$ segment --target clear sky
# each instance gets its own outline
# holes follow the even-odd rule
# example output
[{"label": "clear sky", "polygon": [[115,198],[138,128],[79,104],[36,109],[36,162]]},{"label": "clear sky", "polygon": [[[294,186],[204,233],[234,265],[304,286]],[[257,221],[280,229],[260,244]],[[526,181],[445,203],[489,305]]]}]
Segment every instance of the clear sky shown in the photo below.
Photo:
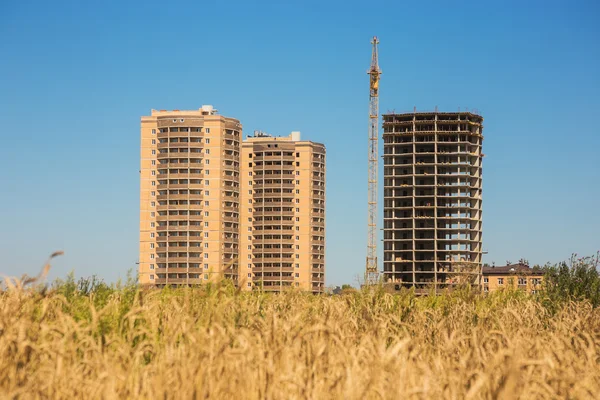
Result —
[{"label": "clear sky", "polygon": [[96,274],[110,282],[134,268],[138,253],[139,119],[154,109],[193,109],[212,103],[224,115],[240,119],[246,134],[258,129],[281,136],[298,129],[304,138],[327,144],[327,284],[354,283],[365,267],[367,190],[368,69],[373,35],[380,36],[380,63],[383,73],[380,89],[380,111],[442,110],[477,109],[484,117],[484,249],[490,253],[483,260],[499,264],[524,257],[534,264],[564,260],[573,253],[594,254],[600,247],[600,22],[600,7],[598,1],[408,1],[322,1],[274,2],[34,1],[0,1],[0,103],[3,173],[0,179],[0,274],[36,273],[49,253],[61,249],[66,255],[54,263],[53,278],[74,270],[78,277]]}]

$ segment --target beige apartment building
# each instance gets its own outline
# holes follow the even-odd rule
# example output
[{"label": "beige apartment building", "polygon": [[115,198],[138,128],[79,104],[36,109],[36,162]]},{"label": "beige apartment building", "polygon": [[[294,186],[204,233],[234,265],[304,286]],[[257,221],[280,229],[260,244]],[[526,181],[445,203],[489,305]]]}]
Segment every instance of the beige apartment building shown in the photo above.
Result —
[{"label": "beige apartment building", "polygon": [[483,282],[483,292],[487,293],[499,290],[514,289],[522,290],[534,294],[542,289],[543,277],[543,270],[539,268],[530,268],[529,265],[519,263],[503,266],[483,266],[482,272]]},{"label": "beige apartment building", "polygon": [[240,227],[240,260],[239,279],[241,287],[248,290],[257,286],[266,291],[278,291],[292,287],[314,292],[324,292],[325,258],[325,148],[323,144],[300,140],[300,132],[293,132],[287,137],[275,137],[256,131],[254,136],[247,138],[242,144],[241,158]]},{"label": "beige apartment building", "polygon": [[158,286],[199,284],[226,277],[248,290],[258,286],[268,291],[279,291],[289,286],[318,293],[324,290],[325,149],[324,145],[302,140],[298,131],[285,138],[259,134],[248,138],[241,146],[242,126],[238,120],[222,116],[211,106],[202,106],[199,110],[180,111],[152,110],[151,115],[141,117],[140,224],[139,280],[141,284]]},{"label": "beige apartment building", "polygon": [[468,112],[447,113],[434,111],[383,115],[384,168],[384,282],[396,289],[403,287],[414,287],[418,290],[443,289],[464,283],[480,285],[482,258],[482,164],[483,118],[479,115]]},{"label": "beige apartment building", "polygon": [[238,120],[218,115],[213,106],[203,106],[199,110],[181,111],[152,110],[151,115],[141,117],[140,221],[139,283],[160,286],[168,284],[197,284],[222,276],[237,280],[239,225],[239,178],[240,172],[239,155],[242,126]]}]

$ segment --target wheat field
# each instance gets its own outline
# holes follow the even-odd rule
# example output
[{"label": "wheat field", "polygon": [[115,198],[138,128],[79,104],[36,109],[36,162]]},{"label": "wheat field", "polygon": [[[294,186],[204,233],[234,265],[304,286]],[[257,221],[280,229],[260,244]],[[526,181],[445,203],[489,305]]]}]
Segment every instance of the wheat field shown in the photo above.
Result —
[{"label": "wheat field", "polygon": [[71,399],[79,398],[250,399],[554,399],[559,398],[592,399],[600,395],[600,312],[584,302],[569,302],[551,311],[535,299],[511,291],[484,297],[465,291],[434,297],[417,298],[409,293],[392,295],[379,290],[354,291],[334,296],[290,292],[278,295],[239,292],[228,284],[202,288],[139,290],[135,285],[86,292],[70,289],[12,288],[0,293],[0,397]]}]

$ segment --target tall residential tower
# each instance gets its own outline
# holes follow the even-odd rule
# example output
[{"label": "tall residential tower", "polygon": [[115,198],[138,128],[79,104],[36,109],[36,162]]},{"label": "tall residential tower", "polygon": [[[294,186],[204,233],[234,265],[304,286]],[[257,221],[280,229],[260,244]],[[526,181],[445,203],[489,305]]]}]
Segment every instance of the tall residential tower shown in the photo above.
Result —
[{"label": "tall residential tower", "polygon": [[240,259],[239,280],[242,287],[248,289],[258,286],[267,291],[279,291],[288,287],[294,287],[313,292],[324,292],[325,220],[325,148],[322,144],[300,140],[300,132],[293,132],[289,137],[275,137],[257,131],[253,137],[249,137],[242,143],[241,167],[240,218]]},{"label": "tall residential tower", "polygon": [[478,285],[481,279],[482,245],[482,142],[483,118],[479,115],[467,112],[446,113],[431,112],[383,115],[384,163],[384,283],[394,284],[394,288],[407,287],[444,289],[463,283]]},{"label": "tall residential tower", "polygon": [[239,177],[240,171],[239,156],[242,127],[238,120],[221,116],[210,106],[203,106],[199,110],[185,111],[152,110],[151,115],[141,118],[140,221],[139,283],[161,286],[168,284],[191,284],[204,282],[221,275],[237,281],[239,223]]}]

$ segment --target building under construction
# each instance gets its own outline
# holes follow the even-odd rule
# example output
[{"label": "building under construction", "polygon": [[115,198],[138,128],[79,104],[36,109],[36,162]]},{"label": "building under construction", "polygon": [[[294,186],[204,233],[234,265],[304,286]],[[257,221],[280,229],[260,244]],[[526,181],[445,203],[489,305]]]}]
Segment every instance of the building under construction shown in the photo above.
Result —
[{"label": "building under construction", "polygon": [[414,287],[418,290],[443,289],[466,283],[479,285],[481,277],[482,237],[482,143],[483,117],[469,112],[444,113],[435,111],[383,115],[384,163],[384,283],[391,284],[397,290],[403,287]]}]

